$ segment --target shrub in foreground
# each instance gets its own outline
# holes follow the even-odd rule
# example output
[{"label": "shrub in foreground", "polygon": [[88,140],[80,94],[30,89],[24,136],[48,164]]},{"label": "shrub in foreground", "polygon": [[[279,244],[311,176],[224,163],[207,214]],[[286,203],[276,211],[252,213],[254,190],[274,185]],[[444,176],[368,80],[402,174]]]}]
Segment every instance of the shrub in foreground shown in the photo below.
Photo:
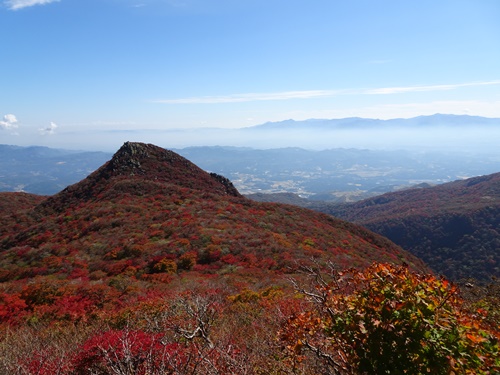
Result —
[{"label": "shrub in foreground", "polygon": [[456,287],[445,280],[431,275],[421,275],[410,271],[407,266],[398,266],[382,264],[375,264],[361,272],[353,270],[338,273],[332,266],[326,274],[313,267],[303,268],[314,280],[314,285],[310,288],[295,282],[296,289],[312,301],[310,309],[290,318],[280,333],[280,337],[285,343],[292,365],[296,368],[307,368],[313,362],[334,373],[386,374],[496,374],[500,372],[499,331],[485,323],[485,311],[480,309],[473,313],[464,311]]}]

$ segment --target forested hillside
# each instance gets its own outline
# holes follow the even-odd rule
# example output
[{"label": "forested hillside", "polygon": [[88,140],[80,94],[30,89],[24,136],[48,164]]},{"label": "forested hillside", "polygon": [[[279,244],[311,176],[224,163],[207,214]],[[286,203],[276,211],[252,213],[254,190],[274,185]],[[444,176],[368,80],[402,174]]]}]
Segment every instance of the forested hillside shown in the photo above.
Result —
[{"label": "forested hillside", "polygon": [[316,207],[335,216],[363,225],[372,230],[385,236],[422,259],[437,272],[455,280],[466,278],[489,280],[493,277],[500,278],[500,173],[497,173],[421,189],[414,189],[386,194],[355,203],[338,206],[333,205]]},{"label": "forested hillside", "polygon": [[[494,314],[497,299],[484,296],[462,302],[458,289],[447,281],[430,274],[430,269],[419,259],[380,236],[357,225],[320,213],[289,205],[254,202],[241,196],[227,178],[205,172],[179,154],[151,145],[127,142],[109,161],[85,179],[48,198],[16,193],[1,193],[0,238],[0,374],[123,374],[297,374],[381,372],[380,354],[396,369],[404,364],[431,373],[472,370],[478,373],[498,368],[498,316]],[[338,329],[352,331],[354,336],[337,341],[330,336]],[[371,343],[378,337],[384,352],[375,352]],[[357,342],[364,348],[365,358],[360,358]],[[363,294],[370,290],[380,292],[373,296]]]}]

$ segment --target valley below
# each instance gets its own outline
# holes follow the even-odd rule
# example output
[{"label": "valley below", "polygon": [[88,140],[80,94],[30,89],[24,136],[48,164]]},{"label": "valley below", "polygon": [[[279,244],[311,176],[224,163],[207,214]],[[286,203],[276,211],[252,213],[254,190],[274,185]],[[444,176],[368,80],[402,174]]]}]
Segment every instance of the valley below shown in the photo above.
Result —
[{"label": "valley below", "polygon": [[[209,147],[192,147],[173,150],[197,164],[203,169],[228,177],[242,194],[292,193],[306,199],[336,202],[350,202],[389,192],[417,186],[430,186],[461,179],[498,172],[500,156],[492,153],[480,154],[434,152],[389,151],[354,149],[334,149],[317,151],[298,148],[264,149],[213,146]],[[51,195],[84,178],[111,157],[111,153],[61,150],[39,147],[20,147],[0,145],[0,191],[17,191],[43,195]]]}]

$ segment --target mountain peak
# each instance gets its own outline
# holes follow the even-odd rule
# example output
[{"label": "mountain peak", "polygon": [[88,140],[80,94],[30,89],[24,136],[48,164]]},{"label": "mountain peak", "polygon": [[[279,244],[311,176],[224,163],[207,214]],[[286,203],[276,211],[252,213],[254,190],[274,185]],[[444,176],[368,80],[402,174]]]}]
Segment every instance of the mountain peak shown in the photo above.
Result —
[{"label": "mountain peak", "polygon": [[165,172],[173,172],[174,169],[189,170],[193,169],[193,164],[186,159],[173,152],[154,145],[136,142],[125,142],[119,150],[115,153],[110,161],[104,166],[105,171],[111,176],[128,176],[141,175],[147,177],[149,174],[156,181],[160,175],[165,178]]},{"label": "mountain peak", "polygon": [[116,152],[108,164],[104,166],[103,175],[127,177],[139,176],[141,178],[161,182],[171,183],[181,186],[201,190],[205,190],[222,195],[240,196],[240,194],[228,179],[215,173],[207,173],[185,158],[174,152],[154,145],[136,142],[125,142],[121,148]]},{"label": "mountain peak", "polygon": [[119,181],[121,185],[120,189],[124,189],[127,184],[131,190],[144,190],[146,183],[150,189],[153,184],[160,188],[161,186],[174,185],[184,188],[198,190],[217,195],[241,197],[240,193],[227,178],[214,173],[209,173],[203,170],[185,158],[174,152],[154,145],[136,142],[125,142],[121,148],[111,157],[113,158],[83,180],[66,188],[59,193],[49,198],[41,205],[40,209],[51,207],[53,209],[59,210],[78,200],[86,201],[94,199],[104,193],[112,194]]},{"label": "mountain peak", "polygon": [[110,168],[122,169],[126,168],[128,169],[140,171],[141,169],[141,159],[148,158],[159,152],[163,152],[165,150],[158,150],[157,147],[150,144],[147,144],[135,142],[125,142],[121,147],[114,155],[110,162]]}]

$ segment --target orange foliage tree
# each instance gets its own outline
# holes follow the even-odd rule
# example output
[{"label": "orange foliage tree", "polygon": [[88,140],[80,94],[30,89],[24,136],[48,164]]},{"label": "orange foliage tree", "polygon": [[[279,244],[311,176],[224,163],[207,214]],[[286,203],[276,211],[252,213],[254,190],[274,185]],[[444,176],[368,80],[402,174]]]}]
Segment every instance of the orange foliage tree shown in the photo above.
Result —
[{"label": "orange foliage tree", "polygon": [[294,281],[295,289],[313,302],[311,308],[290,318],[280,333],[292,364],[296,369],[319,365],[329,373],[344,374],[348,373],[365,374],[419,374],[423,373],[442,374],[491,374],[500,372],[499,333],[496,327],[486,324],[485,311],[465,312],[457,288],[445,280],[431,275],[421,275],[410,271],[408,267],[383,264],[375,264],[361,272],[350,270],[338,273],[331,264],[328,272],[320,272],[316,266],[302,268],[314,281],[312,287],[305,287],[303,283]]}]

